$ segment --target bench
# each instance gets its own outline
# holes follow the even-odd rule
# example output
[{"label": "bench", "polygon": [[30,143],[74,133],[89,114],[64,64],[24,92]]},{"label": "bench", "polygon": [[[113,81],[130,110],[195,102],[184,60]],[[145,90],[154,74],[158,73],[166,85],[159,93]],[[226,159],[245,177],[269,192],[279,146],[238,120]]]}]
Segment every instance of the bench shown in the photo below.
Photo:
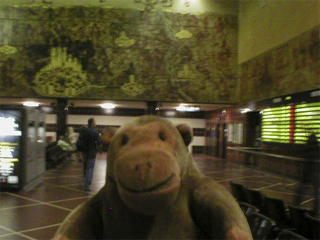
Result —
[{"label": "bench", "polygon": [[67,151],[64,151],[60,146],[56,145],[52,146],[51,146],[46,149],[46,165],[47,169],[50,168],[55,168],[56,166],[57,165],[63,161],[68,157],[70,156],[71,152]]}]

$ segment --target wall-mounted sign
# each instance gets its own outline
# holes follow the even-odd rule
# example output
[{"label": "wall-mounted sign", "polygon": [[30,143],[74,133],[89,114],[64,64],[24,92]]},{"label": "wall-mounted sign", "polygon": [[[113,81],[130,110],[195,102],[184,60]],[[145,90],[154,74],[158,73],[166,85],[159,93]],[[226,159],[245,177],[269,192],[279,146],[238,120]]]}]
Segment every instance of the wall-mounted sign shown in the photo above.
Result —
[{"label": "wall-mounted sign", "polygon": [[20,182],[19,176],[20,160],[20,143],[22,135],[22,115],[21,111],[13,110],[0,110],[0,184],[19,184]]},{"label": "wall-mounted sign", "polygon": [[314,103],[309,103],[287,106],[264,109],[262,117],[262,140],[265,142],[291,143],[298,144],[303,144],[307,141],[308,137],[311,133],[315,133],[318,138],[320,138],[320,102],[316,102]]}]

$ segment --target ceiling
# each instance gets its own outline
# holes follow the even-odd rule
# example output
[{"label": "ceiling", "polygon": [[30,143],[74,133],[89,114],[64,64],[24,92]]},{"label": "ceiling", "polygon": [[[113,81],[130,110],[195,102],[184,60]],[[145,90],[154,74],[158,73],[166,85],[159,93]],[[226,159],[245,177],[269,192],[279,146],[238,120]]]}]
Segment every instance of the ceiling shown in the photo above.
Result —
[{"label": "ceiling", "polygon": [[87,6],[98,6],[108,8],[112,7],[121,8],[125,8],[144,9],[148,6],[152,6],[152,8],[157,9],[164,9],[168,11],[180,12],[187,13],[196,13],[213,12],[225,14],[238,15],[238,4],[239,0],[172,0],[0,0],[0,5],[16,6],[27,5],[41,5],[57,7],[62,6],[74,6],[78,5]]},{"label": "ceiling", "polygon": [[[68,106],[81,107],[99,107],[105,103],[111,103],[116,105],[116,108],[147,109],[147,102],[143,101],[127,101],[105,100],[88,100],[68,99]],[[200,111],[211,111],[217,109],[227,108],[232,105],[228,104],[221,104],[199,103],[194,103],[172,102],[157,102],[157,107],[161,110],[174,110],[182,104],[189,106],[195,106],[200,107]],[[30,101],[34,102],[39,103],[40,106],[49,106],[56,105],[57,101],[56,99],[24,98],[0,98],[0,105],[23,105],[24,102],[28,102]]]}]

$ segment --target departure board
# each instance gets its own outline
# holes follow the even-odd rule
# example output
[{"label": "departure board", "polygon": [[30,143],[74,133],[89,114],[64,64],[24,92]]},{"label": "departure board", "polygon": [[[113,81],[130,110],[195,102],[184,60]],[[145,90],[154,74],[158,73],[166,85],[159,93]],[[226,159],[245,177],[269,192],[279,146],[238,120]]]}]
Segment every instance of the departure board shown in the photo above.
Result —
[{"label": "departure board", "polygon": [[318,139],[320,138],[320,101],[315,103],[309,103],[294,105],[279,107],[264,109],[262,116],[262,141],[267,142],[287,143],[302,144],[306,143],[308,138],[311,133],[315,133]]},{"label": "departure board", "polygon": [[21,122],[22,116],[20,111],[10,110],[0,110],[0,184],[10,184],[14,185],[19,184],[20,166],[20,147],[21,143],[20,140],[22,136]]}]

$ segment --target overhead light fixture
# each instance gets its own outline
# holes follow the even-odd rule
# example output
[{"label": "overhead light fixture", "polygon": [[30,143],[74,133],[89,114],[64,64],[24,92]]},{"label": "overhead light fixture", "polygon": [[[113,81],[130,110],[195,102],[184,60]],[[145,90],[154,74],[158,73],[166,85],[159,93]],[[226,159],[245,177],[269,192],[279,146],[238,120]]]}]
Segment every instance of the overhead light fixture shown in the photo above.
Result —
[{"label": "overhead light fixture", "polygon": [[182,104],[177,108],[175,109],[178,111],[184,111],[191,112],[200,111],[200,107],[196,106],[190,106]]},{"label": "overhead light fixture", "polygon": [[38,107],[39,105],[39,103],[35,102],[24,102],[23,105],[29,107]]},{"label": "overhead light fixture", "polygon": [[112,109],[116,107],[116,105],[109,103],[104,103],[106,104],[102,104],[101,107],[107,109]]},{"label": "overhead light fixture", "polygon": [[242,113],[246,113],[252,111],[250,108],[243,108],[245,109],[241,109],[240,112]]}]

